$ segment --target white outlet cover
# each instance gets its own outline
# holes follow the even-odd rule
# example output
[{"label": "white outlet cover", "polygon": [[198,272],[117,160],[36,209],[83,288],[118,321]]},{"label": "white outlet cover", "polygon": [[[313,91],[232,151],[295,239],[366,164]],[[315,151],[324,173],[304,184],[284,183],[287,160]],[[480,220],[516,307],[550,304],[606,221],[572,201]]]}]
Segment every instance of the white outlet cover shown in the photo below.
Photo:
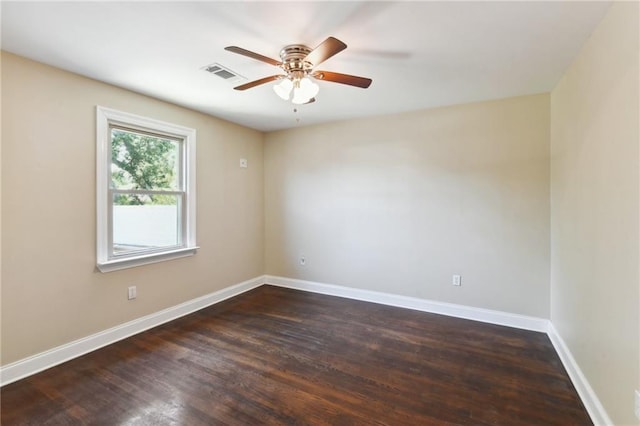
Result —
[{"label": "white outlet cover", "polygon": [[241,158],[240,161],[240,167],[242,168],[246,168],[248,167],[248,163],[247,159],[243,158]]},{"label": "white outlet cover", "polygon": [[304,256],[300,256],[299,261],[300,261],[300,265],[305,266],[306,264],[306,257]]},{"label": "white outlet cover", "polygon": [[635,391],[635,414],[638,419],[639,421],[640,419],[640,391],[636,390]]}]

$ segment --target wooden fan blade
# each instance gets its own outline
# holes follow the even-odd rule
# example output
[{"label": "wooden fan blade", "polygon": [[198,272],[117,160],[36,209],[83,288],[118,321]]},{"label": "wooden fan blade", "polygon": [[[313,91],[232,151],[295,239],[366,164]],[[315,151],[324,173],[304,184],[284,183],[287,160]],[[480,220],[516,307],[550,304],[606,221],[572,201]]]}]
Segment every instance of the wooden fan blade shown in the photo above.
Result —
[{"label": "wooden fan blade", "polygon": [[279,66],[283,64],[281,62],[273,59],[251,51],[235,46],[229,46],[224,48],[225,50],[238,54],[245,56],[264,62],[268,63],[272,65]]},{"label": "wooden fan blade", "polygon": [[256,86],[260,85],[285,77],[284,75],[274,75],[269,77],[261,78],[261,79],[246,83],[242,85],[233,88],[236,90],[242,91],[248,89],[252,88]]},{"label": "wooden fan blade", "polygon": [[304,60],[310,62],[314,67],[321,63],[338,53],[345,49],[347,45],[341,41],[333,37],[329,37],[314,49],[306,56]]},{"label": "wooden fan blade", "polygon": [[321,80],[339,83],[358,87],[363,88],[367,88],[371,85],[372,81],[371,79],[362,77],[338,73],[326,71],[316,71],[311,75],[315,78]]}]

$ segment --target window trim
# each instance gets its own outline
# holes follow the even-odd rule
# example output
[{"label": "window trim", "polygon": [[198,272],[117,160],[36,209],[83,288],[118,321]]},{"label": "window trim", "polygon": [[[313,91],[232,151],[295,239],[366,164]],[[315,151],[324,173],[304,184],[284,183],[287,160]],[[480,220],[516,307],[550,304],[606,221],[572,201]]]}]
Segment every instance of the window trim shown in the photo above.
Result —
[{"label": "window trim", "polygon": [[[97,242],[96,240],[97,268],[102,272],[107,272],[170,260],[195,254],[198,248],[196,242],[196,129],[189,128],[96,105],[96,186]],[[110,258],[111,238],[112,202],[109,188],[111,157],[110,125],[122,126],[126,128],[177,137],[184,141],[181,172],[184,176],[184,204],[182,213],[183,245],[146,253],[135,253]]]}]

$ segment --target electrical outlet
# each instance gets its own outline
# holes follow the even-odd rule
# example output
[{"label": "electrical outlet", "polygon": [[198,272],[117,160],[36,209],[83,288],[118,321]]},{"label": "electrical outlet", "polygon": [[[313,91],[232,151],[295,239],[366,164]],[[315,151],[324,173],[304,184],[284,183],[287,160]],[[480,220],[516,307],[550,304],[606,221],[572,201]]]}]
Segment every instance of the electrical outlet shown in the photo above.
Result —
[{"label": "electrical outlet", "polygon": [[299,259],[300,265],[305,266],[306,264],[306,259],[304,255],[301,255]]},{"label": "electrical outlet", "polygon": [[461,286],[461,275],[453,275],[452,280],[452,285],[457,286]]},{"label": "electrical outlet", "polygon": [[636,390],[635,391],[635,414],[638,419],[639,421],[640,419],[640,391]]},{"label": "electrical outlet", "polygon": [[135,286],[132,286],[128,287],[128,300],[131,300],[136,299],[137,295],[137,287]]},{"label": "electrical outlet", "polygon": [[248,167],[248,163],[247,159],[243,158],[241,158],[240,161],[240,167],[242,168],[246,168]]}]

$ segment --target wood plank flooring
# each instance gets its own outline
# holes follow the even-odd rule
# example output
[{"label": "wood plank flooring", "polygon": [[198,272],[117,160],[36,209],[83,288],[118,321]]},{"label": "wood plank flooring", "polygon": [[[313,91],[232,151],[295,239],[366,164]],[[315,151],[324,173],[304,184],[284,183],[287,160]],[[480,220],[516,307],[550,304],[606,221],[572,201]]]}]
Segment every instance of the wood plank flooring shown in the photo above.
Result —
[{"label": "wood plank flooring", "polygon": [[511,425],[585,425],[592,424],[546,334],[538,333],[363,302],[268,286],[262,287],[1,388],[1,425],[124,425]]}]

